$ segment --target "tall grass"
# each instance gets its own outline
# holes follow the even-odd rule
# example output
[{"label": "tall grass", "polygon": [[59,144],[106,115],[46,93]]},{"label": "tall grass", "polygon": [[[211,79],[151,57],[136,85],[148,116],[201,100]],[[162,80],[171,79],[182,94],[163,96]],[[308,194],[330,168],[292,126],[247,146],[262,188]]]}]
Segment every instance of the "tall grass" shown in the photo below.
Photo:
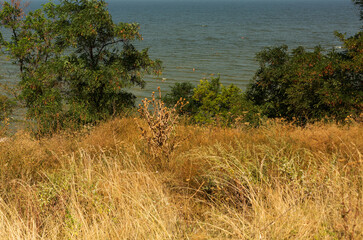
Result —
[{"label": "tall grass", "polygon": [[177,125],[174,134],[181,139],[179,147],[162,162],[165,166],[157,166],[145,140],[141,139],[141,132],[132,117],[113,120],[83,132],[61,133],[49,138],[34,139],[24,131],[0,143],[0,239],[363,239],[362,178],[363,174],[362,157],[363,143],[362,124],[357,123],[347,127],[325,124],[316,124],[301,128],[276,121],[272,121],[257,129],[234,129]]}]

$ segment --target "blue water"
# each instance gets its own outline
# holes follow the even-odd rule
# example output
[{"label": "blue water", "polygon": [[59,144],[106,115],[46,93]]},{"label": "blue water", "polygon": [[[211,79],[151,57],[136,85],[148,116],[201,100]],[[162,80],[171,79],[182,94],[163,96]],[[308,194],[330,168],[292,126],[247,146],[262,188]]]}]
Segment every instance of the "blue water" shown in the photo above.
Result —
[{"label": "blue water", "polygon": [[[212,74],[220,74],[222,83],[226,85],[233,83],[244,89],[252,78],[258,66],[254,55],[265,47],[286,44],[292,48],[302,45],[311,50],[317,44],[329,49],[342,45],[334,36],[334,30],[352,35],[360,30],[361,25],[357,8],[348,0],[283,1],[274,0],[246,1],[227,1],[223,0],[211,2],[207,0],[201,1],[171,1],[158,2],[151,0],[143,2],[113,0],[109,1],[109,9],[115,22],[139,22],[144,41],[135,43],[140,48],[149,47],[150,55],[163,61],[164,71],[163,76],[157,78],[150,76],[145,76],[147,83],[145,89],[141,90],[136,87],[130,90],[140,97],[146,97],[159,86],[166,92],[175,82],[190,81],[197,84],[201,78],[208,77]],[[2,59],[4,81],[10,81],[15,82],[14,73],[16,69]],[[30,4],[30,8],[34,9],[46,1],[39,0]]]}]

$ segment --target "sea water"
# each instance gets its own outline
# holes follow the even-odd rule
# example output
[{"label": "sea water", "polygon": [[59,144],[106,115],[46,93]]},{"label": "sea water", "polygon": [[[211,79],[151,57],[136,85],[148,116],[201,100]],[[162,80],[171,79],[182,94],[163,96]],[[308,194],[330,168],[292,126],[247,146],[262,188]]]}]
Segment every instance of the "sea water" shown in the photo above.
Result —
[{"label": "sea water", "polygon": [[[319,45],[328,49],[340,47],[342,43],[334,36],[334,31],[346,33],[349,37],[360,30],[359,11],[350,0],[316,0],[312,1],[294,0],[237,0],[233,1],[229,0],[212,1],[204,0],[166,0],[162,1],[154,0],[133,1],[129,0],[107,0],[109,10],[115,22],[136,22],[140,24],[140,31],[144,40],[134,44],[140,49],[149,47],[149,53],[152,58],[162,60],[164,69],[161,77],[145,76],[146,86],[143,90],[136,87],[129,89],[140,98],[147,97],[160,86],[163,92],[168,91],[175,82],[183,82],[187,81],[197,84],[201,78],[208,78],[212,75],[220,75],[221,82],[225,85],[234,84],[244,89],[251,80],[258,67],[255,55],[265,47],[278,46],[285,44],[291,49],[299,46],[303,46],[310,50]],[[18,82],[18,68],[2,58],[1,63],[2,82]],[[46,0],[30,1],[29,10],[38,8]]]}]

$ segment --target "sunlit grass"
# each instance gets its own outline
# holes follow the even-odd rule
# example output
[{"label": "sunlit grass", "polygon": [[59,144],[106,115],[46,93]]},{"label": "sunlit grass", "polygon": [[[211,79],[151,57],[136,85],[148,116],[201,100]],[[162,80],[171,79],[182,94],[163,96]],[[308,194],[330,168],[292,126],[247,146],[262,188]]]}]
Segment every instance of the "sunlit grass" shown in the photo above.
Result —
[{"label": "sunlit grass", "polygon": [[358,123],[343,127],[330,124],[316,124],[302,128],[275,121],[271,121],[256,129],[243,128],[239,129],[177,125],[175,135],[182,141],[161,165],[148,150],[147,142],[142,139],[140,131],[133,117],[113,120],[96,127],[75,133],[62,133],[49,138],[35,139],[25,132],[21,132],[0,143],[0,239],[361,239],[363,231],[362,181],[363,171],[362,161],[363,139],[362,124]]}]

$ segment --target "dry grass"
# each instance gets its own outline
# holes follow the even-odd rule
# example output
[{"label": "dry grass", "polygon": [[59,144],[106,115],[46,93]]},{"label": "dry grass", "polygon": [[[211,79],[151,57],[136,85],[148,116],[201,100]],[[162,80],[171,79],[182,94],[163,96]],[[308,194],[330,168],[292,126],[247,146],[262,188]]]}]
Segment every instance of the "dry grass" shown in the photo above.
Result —
[{"label": "dry grass", "polygon": [[0,143],[0,239],[363,239],[363,225],[362,185],[363,167],[362,157],[363,143],[363,124],[354,124],[348,127],[332,125],[317,124],[301,128],[273,121],[258,129],[230,129],[177,125],[174,136],[184,140],[166,160],[162,168],[156,167],[153,159],[134,119],[124,118],[114,120],[83,132],[57,135],[50,138],[34,139],[24,131]]}]

